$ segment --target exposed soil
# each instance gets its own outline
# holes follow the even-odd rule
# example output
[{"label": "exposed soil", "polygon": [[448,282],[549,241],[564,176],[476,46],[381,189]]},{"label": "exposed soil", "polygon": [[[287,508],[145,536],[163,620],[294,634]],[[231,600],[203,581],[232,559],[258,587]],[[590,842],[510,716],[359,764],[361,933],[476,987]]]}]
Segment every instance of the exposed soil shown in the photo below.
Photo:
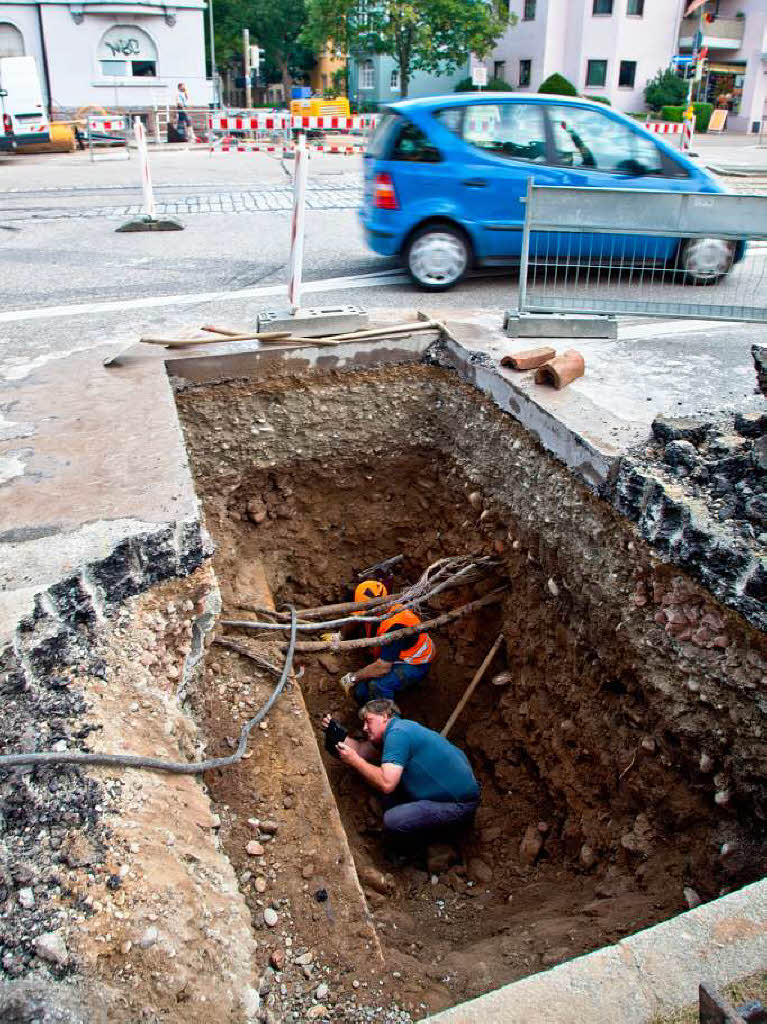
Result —
[{"label": "exposed soil", "polygon": [[[450,736],[468,755],[483,786],[482,807],[453,864],[394,866],[381,848],[379,803],[354,773],[321,754],[373,916],[388,974],[381,974],[363,929],[344,945],[311,903],[301,868],[314,861],[327,833],[328,809],[298,777],[294,735],[302,716],[288,702],[273,716],[271,760],[262,761],[261,791],[271,812],[299,784],[301,814],[292,817],[279,851],[277,889],[290,900],[292,940],[313,951],[327,969],[337,1020],[362,1020],[349,998],[349,979],[395,982],[394,1001],[418,1016],[603,946],[759,876],[759,841],[745,804],[741,815],[722,772],[709,779],[726,737],[712,705],[689,662],[635,596],[639,583],[667,607],[709,608],[705,594],[637,552],[630,529],[512,427],[435,372],[421,369],[356,377],[280,382],[193,389],[179,401],[197,483],[217,549],[215,564],[227,617],[251,618],[264,573],[277,605],[288,600],[303,608],[347,599],[360,568],[404,552],[394,585],[411,582],[440,556],[492,552],[503,563],[498,576],[512,587],[503,603],[452,624],[435,634],[439,656],[426,685],[402,699],[403,714],[440,729],[501,629],[506,643]],[[368,661],[362,654],[300,656],[300,688],[317,737],[320,716],[329,709],[352,726],[356,711],[337,686],[338,677]],[[700,652],[700,678],[712,694],[726,658],[749,677],[759,658],[752,634],[728,614],[727,648]],[[202,728],[220,741],[234,689],[206,694]],[[252,815],[253,794],[226,777],[212,791],[240,819]],[[429,610],[435,613],[464,603],[479,591],[468,588],[439,596]],[[240,824],[226,850],[240,870],[247,831]],[[750,729],[750,695],[733,700],[732,721]],[[488,678],[508,666],[513,684],[495,688]],[[450,442],[436,446],[440,431],[457,428],[454,461]],[[463,418],[477,440],[476,465],[470,461],[470,437],[459,430]],[[418,376],[420,406],[414,406],[407,376]],[[499,454],[494,465],[485,440],[493,430]],[[274,1004],[284,1012],[295,1006],[288,990]],[[477,485],[478,467],[491,465],[487,486]],[[492,495],[517,489],[510,505]],[[686,771],[691,759],[700,757],[699,774]]]}]

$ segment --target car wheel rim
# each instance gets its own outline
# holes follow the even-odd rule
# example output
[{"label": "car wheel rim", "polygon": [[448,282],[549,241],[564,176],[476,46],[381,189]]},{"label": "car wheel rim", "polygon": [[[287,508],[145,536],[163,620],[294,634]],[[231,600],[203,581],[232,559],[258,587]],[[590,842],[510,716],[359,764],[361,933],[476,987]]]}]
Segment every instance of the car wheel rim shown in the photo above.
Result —
[{"label": "car wheel rim", "polygon": [[409,261],[411,271],[418,281],[428,285],[448,285],[458,280],[466,268],[467,262],[467,252],[464,243],[456,236],[447,232],[430,232],[417,239],[411,248]]},{"label": "car wheel rim", "polygon": [[732,250],[729,243],[720,239],[703,238],[692,241],[686,249],[685,268],[689,274],[699,279],[712,279],[726,274],[730,267],[732,260]]}]

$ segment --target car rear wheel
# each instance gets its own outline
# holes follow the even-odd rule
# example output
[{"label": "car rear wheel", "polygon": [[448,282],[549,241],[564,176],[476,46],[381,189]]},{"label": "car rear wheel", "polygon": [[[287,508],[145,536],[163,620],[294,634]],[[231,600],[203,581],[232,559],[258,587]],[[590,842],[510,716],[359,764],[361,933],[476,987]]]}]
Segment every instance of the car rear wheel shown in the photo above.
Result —
[{"label": "car rear wheel", "polygon": [[423,289],[431,291],[444,291],[458,283],[465,274],[470,262],[470,247],[466,236],[458,229],[446,224],[433,224],[418,230],[407,244],[405,256],[407,268],[414,281]]},{"label": "car rear wheel", "polygon": [[722,280],[730,270],[733,264],[735,252],[735,243],[721,239],[709,238],[696,238],[685,241],[680,250],[678,265],[684,271],[687,282],[694,285],[712,285]]}]

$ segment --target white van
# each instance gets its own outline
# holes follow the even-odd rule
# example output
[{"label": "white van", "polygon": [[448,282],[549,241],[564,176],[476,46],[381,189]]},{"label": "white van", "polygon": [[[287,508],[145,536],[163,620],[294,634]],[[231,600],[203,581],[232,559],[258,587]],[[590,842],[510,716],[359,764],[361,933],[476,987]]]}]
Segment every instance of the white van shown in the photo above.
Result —
[{"label": "white van", "polygon": [[49,124],[44,105],[36,63],[32,56],[0,57],[0,113],[2,120],[0,127],[0,150],[13,150],[26,143],[49,142]]}]

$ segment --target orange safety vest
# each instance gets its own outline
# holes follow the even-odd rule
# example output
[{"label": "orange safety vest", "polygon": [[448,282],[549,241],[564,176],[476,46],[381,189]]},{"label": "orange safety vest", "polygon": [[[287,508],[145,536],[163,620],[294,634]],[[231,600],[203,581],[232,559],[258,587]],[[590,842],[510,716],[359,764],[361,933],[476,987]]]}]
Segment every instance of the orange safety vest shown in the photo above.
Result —
[{"label": "orange safety vest", "polygon": [[[383,620],[376,631],[376,635],[383,638],[385,633],[392,630],[417,626],[421,624],[419,617],[411,610],[405,608],[401,605],[396,604],[387,610],[387,618]],[[436,650],[434,645],[427,633],[423,632],[417,635],[412,646],[400,653],[399,659],[407,664],[416,665],[425,664],[431,662],[435,656]],[[380,648],[376,648],[376,657],[380,656]]]}]

